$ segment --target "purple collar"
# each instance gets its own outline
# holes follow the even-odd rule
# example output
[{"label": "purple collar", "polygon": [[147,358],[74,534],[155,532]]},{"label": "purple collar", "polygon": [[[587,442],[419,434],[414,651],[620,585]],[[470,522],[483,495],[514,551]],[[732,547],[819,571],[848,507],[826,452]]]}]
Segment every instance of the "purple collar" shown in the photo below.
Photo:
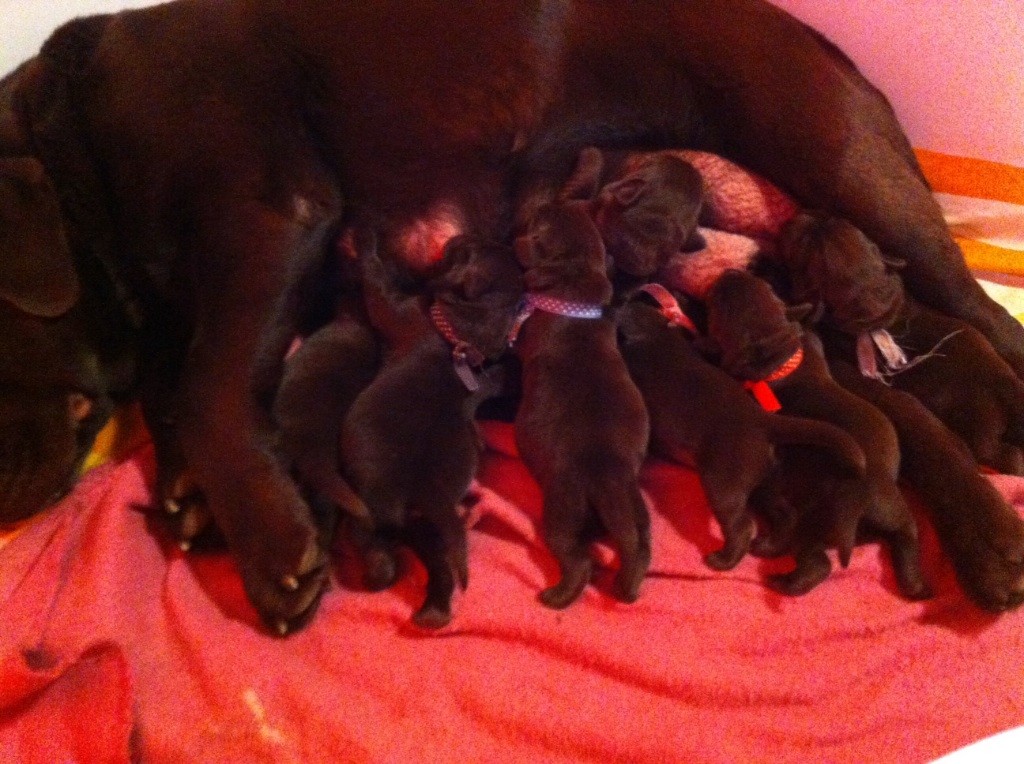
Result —
[{"label": "purple collar", "polygon": [[527,293],[524,297],[516,319],[509,333],[509,346],[514,344],[523,325],[530,316],[537,310],[570,318],[589,320],[598,319],[603,316],[603,306],[592,303],[584,303],[564,300],[541,294],[533,293]]}]

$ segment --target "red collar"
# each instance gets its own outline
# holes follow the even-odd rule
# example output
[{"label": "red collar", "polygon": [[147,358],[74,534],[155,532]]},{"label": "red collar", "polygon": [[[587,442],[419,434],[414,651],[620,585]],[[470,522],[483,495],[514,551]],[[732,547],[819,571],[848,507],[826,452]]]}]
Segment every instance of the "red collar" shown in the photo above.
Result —
[{"label": "red collar", "polygon": [[792,356],[774,371],[761,380],[755,381],[748,380],[743,383],[745,389],[751,392],[757,402],[767,411],[773,413],[783,408],[771,388],[769,383],[779,381],[787,377],[800,366],[804,357],[804,352],[802,346],[796,350]]},{"label": "red collar", "polygon": [[643,291],[658,302],[661,312],[670,325],[686,329],[694,334],[698,333],[696,327],[688,316],[683,312],[674,296],[663,285],[652,282],[640,287],[639,291]]},{"label": "red collar", "polygon": [[457,335],[443,308],[440,303],[434,302],[431,306],[429,312],[432,322],[439,333],[452,347],[452,358],[456,373],[469,391],[474,392],[479,389],[479,383],[472,368],[480,368],[486,359],[480,351]]}]

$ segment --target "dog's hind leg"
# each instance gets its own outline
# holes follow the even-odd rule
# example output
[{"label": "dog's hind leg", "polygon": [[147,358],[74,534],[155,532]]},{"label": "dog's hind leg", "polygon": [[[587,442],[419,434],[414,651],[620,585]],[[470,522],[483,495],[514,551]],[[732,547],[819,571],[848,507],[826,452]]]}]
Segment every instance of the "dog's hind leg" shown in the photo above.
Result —
[{"label": "dog's hind leg", "polygon": [[589,509],[583,492],[560,485],[546,486],[543,510],[543,534],[546,544],[559,565],[561,578],[556,584],[542,591],[539,595],[540,602],[551,608],[564,610],[580,596],[593,575],[594,566],[585,532],[591,521],[588,517]]},{"label": "dog's hind leg", "polygon": [[[761,454],[752,450],[744,454],[734,454],[725,461],[708,452],[698,454],[698,471],[709,506],[721,529],[724,540],[724,547],[705,556],[705,563],[713,569],[722,571],[729,570],[736,566],[749,550],[756,531],[755,520],[748,510],[748,502],[752,487],[749,483],[749,477],[765,475],[770,467],[766,443]],[[757,465],[755,460],[761,460],[761,464]],[[736,465],[742,465],[742,475],[740,469]]]},{"label": "dog's hind leg", "polygon": [[597,515],[608,534],[619,548],[620,567],[614,581],[613,592],[616,598],[623,602],[632,603],[638,599],[640,588],[649,568],[651,559],[650,518],[645,502],[635,482],[624,478],[612,481],[594,494],[592,499]]},{"label": "dog's hind leg", "polygon": [[404,535],[407,542],[424,566],[427,573],[426,594],[422,604],[412,617],[413,622],[425,629],[438,629],[448,624],[452,619],[451,601],[456,585],[455,575],[451,564],[448,546],[440,530],[435,524],[423,517],[418,517],[410,520],[406,527]]}]

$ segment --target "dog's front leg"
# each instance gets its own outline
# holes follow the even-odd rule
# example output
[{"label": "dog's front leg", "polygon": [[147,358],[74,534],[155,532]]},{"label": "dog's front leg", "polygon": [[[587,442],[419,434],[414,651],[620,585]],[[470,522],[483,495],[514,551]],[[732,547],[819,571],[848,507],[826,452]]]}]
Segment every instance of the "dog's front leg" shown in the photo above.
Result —
[{"label": "dog's front leg", "polygon": [[281,374],[285,352],[292,335],[297,275],[320,257],[329,231],[309,229],[255,202],[210,218],[216,222],[198,238],[194,253],[197,297],[195,331],[182,370],[178,399],[177,429],[190,476],[201,489],[211,513],[237,560],[246,592],[265,624],[281,635],[304,624],[313,613],[326,583],[325,557],[312,516],[279,456],[269,408]]}]

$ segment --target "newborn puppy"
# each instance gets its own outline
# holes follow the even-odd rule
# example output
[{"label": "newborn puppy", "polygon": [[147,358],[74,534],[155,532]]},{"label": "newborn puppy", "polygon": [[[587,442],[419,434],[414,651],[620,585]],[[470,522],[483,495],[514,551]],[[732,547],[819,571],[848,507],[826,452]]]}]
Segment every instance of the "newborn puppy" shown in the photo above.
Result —
[{"label": "newborn puppy", "polygon": [[426,600],[412,618],[420,627],[439,628],[451,619],[450,603],[456,580],[464,588],[468,581],[466,530],[457,508],[476,472],[479,446],[472,415],[478,403],[498,388],[490,371],[477,372],[483,364],[506,351],[507,337],[522,294],[522,275],[509,248],[458,236],[447,243],[436,273],[428,280],[424,296],[404,294],[371,243],[360,246],[364,293],[370,321],[387,346],[380,372],[353,403],[341,428],[340,447],[343,473],[367,506],[372,522],[355,523],[355,540],[367,559],[366,585],[373,590],[390,586],[397,574],[392,548],[397,542],[408,544],[423,562],[428,574]]},{"label": "newborn puppy", "polygon": [[580,199],[590,200],[590,211],[616,269],[634,277],[647,278],[653,275],[674,255],[684,249],[697,249],[704,245],[696,231],[703,193],[701,177],[691,165],[669,152],[606,152],[591,146],[581,151],[575,171],[562,189],[561,196],[565,200]]},{"label": "newborn puppy", "polygon": [[601,314],[612,298],[604,245],[584,201],[545,204],[535,213],[525,233],[516,240],[517,254],[526,270],[527,301],[514,346],[522,365],[522,398],[515,422],[516,441],[522,459],[544,492],[543,521],[545,540],[561,568],[560,582],[542,592],[539,599],[549,607],[564,608],[577,599],[592,576],[593,564],[587,544],[606,531],[619,546],[621,565],[614,584],[614,595],[624,602],[635,601],[650,562],[649,516],[638,486],[638,476],[648,445],[648,419],[644,403],[618,350],[614,322]]},{"label": "newborn puppy", "polygon": [[357,517],[369,518],[369,510],[341,474],[339,443],[342,423],[356,397],[371,383],[380,366],[382,349],[377,335],[370,325],[363,306],[362,292],[354,281],[342,286],[345,291],[340,299],[336,319],[307,337],[287,360],[280,387],[274,403],[273,414],[279,429],[282,449],[291,460],[301,483],[329,501],[344,513]]},{"label": "newborn puppy", "polygon": [[[829,374],[818,338],[790,319],[785,306],[766,282],[745,271],[726,271],[708,293],[708,330],[720,353],[722,367],[734,377],[750,382],[756,395],[776,398],[785,412],[832,422],[852,435],[867,457],[866,474],[863,478],[840,474],[816,452],[793,449],[795,457],[784,459],[785,468],[776,485],[798,514],[793,525],[797,533],[796,570],[771,580],[772,586],[789,595],[809,591],[828,576],[831,566],[825,551],[827,544],[837,543],[843,563],[847,563],[859,529],[877,532],[890,542],[896,577],[902,593],[913,600],[931,594],[921,572],[917,528],[896,482],[899,468],[899,449],[895,429],[882,413],[867,402],[839,386]],[[768,553],[771,543],[760,551]]]},{"label": "newborn puppy", "polygon": [[[824,308],[823,323],[836,331],[828,333],[828,343],[837,347],[848,361],[858,362],[866,375],[884,378],[896,388],[911,393],[966,443],[978,461],[1005,473],[1024,475],[1024,384],[979,331],[959,320],[939,313],[906,296],[896,270],[903,264],[884,258],[878,247],[853,225],[839,218],[801,214],[790,223],[780,241],[778,256],[788,269],[794,300],[814,302]],[[876,341],[883,351],[890,352],[889,337],[910,361],[898,360],[888,372],[877,373]]]},{"label": "newborn puppy", "polygon": [[865,457],[856,441],[846,432],[829,423],[765,412],[732,377],[700,356],[687,335],[686,320],[673,296],[657,284],[643,287],[658,303],[657,307],[646,301],[644,290],[622,307],[616,316],[621,352],[643,397],[651,422],[650,448],[656,455],[696,467],[711,509],[723,532],[724,547],[704,558],[710,567],[724,571],[735,566],[747,551],[755,532],[755,521],[747,506],[750,496],[764,482],[776,464],[776,444],[796,443],[821,448],[852,475],[864,475]]}]

